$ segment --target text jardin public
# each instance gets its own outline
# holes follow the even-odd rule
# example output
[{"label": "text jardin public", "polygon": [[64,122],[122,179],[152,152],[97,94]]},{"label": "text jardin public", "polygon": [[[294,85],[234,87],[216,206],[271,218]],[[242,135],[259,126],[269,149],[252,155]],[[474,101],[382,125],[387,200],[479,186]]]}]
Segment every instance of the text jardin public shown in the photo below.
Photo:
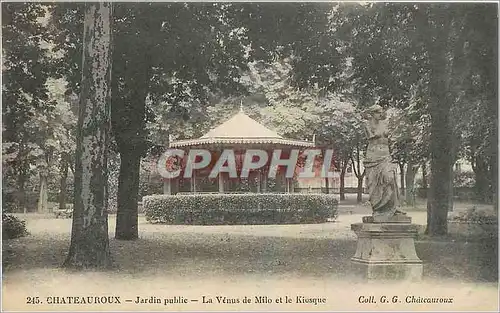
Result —
[{"label": "text jardin public", "polygon": [[[207,297],[209,296],[202,296],[201,303],[206,304],[246,304],[254,303],[257,304],[272,304],[270,303],[287,304],[293,303],[300,304],[312,304],[317,305],[326,303],[326,298],[310,298],[303,296],[295,296],[295,303],[293,297],[285,296],[280,296],[275,298],[266,296],[256,296],[253,298],[245,296],[242,298],[231,298],[223,296]],[[172,304],[186,304],[190,301],[187,298],[180,296],[162,299],[154,296],[146,298],[137,297],[134,303],[137,304],[161,304],[165,305]]]},{"label": "text jardin public", "polygon": [[[316,177],[315,168],[315,161],[317,157],[321,157],[322,161],[320,178],[333,178],[335,174],[329,171],[333,160],[333,150],[327,149],[307,149],[303,151],[296,149],[289,150],[288,158],[282,158],[282,149],[274,149],[272,153],[271,159],[268,170],[268,178],[275,178],[276,176],[278,167],[282,166],[287,168],[285,175],[286,178],[312,178]],[[266,166],[269,160],[269,155],[267,151],[256,149],[252,149],[246,150],[243,158],[243,162],[239,177],[238,174],[235,153],[232,149],[227,149],[222,152],[210,171],[209,178],[215,178],[221,173],[228,173],[229,178],[248,178],[250,171],[258,170]],[[178,149],[167,149],[159,159],[157,165],[157,170],[162,177],[169,179],[176,178],[181,175],[182,169],[180,165],[176,169],[167,165],[177,162],[185,157],[185,151]],[[197,149],[191,149],[188,153],[183,175],[184,178],[191,178],[195,170],[205,169],[212,164],[212,155],[209,150]],[[301,170],[295,177],[295,173],[299,161]]]}]

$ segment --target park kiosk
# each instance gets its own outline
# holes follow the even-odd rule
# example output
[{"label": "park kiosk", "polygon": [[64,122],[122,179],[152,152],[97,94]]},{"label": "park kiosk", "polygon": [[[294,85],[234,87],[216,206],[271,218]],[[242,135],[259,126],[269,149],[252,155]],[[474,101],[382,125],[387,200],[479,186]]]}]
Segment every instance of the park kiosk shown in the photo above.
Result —
[{"label": "park kiosk", "polygon": [[[280,149],[282,158],[286,157],[292,149],[304,149],[314,147],[314,142],[310,141],[287,139],[282,137],[274,131],[267,128],[247,115],[241,106],[239,112],[225,122],[211,130],[199,138],[173,141],[169,143],[169,148],[184,150],[188,154],[190,149],[204,149],[210,151],[214,163],[225,149],[231,149],[235,152],[236,164],[239,173],[243,162],[243,156],[248,149],[256,149],[268,151],[269,161],[265,166],[249,173],[248,179],[251,192],[261,193],[268,192],[268,173],[271,156],[274,150]],[[278,169],[275,182],[275,191],[292,193],[294,190],[293,178],[286,178],[284,169]],[[194,171],[189,183],[189,193],[196,193],[205,192],[199,183],[202,178],[207,178],[211,169],[207,168]],[[215,182],[218,186],[218,193],[227,193],[234,192],[230,178],[227,173],[220,173]],[[180,193],[179,180],[184,178],[163,179],[163,193],[170,195]]]}]

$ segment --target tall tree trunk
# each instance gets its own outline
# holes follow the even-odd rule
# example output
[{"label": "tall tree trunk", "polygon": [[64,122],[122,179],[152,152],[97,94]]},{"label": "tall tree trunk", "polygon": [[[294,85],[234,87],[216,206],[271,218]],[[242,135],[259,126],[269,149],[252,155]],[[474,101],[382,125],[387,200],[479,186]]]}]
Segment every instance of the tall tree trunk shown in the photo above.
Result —
[{"label": "tall tree trunk", "polygon": [[423,187],[426,191],[428,187],[428,183],[427,179],[428,177],[427,168],[427,163],[426,161],[422,163],[422,189]]},{"label": "tall tree trunk", "polygon": [[329,178],[327,177],[325,177],[325,182],[326,194],[329,194]]},{"label": "tall tree trunk", "polygon": [[404,197],[406,193],[405,192],[406,188],[404,187],[406,186],[405,181],[405,175],[404,170],[405,164],[403,163],[398,163],[400,171],[400,188],[401,196]]},{"label": "tall tree trunk", "polygon": [[406,189],[406,204],[409,206],[415,206],[415,196],[416,198],[415,189],[415,176],[418,169],[418,166],[417,166],[410,162],[408,162],[407,165],[406,173],[405,177]]},{"label": "tall tree trunk", "polygon": [[476,196],[479,201],[484,203],[488,203],[488,200],[490,192],[490,185],[489,180],[490,176],[488,172],[488,167],[487,163],[478,156],[477,156],[474,161],[475,166],[473,166],[473,171],[475,175],[475,185],[474,187]]},{"label": "tall tree trunk", "polygon": [[37,212],[40,213],[47,213],[48,211],[48,191],[47,174],[45,169],[40,172],[39,178],[40,176],[40,183],[39,188],[40,186]]},{"label": "tall tree trunk", "polygon": [[[492,100],[489,106],[491,116],[495,116],[497,118],[492,124],[492,128],[489,143],[490,154],[489,161],[489,169],[490,189],[491,201],[495,209],[498,213],[498,146],[498,106],[498,91],[493,88],[490,92],[493,92]],[[495,44],[495,54],[498,55],[498,37],[496,37]],[[496,81],[498,81],[498,73],[495,71],[496,75]],[[491,69],[493,71],[496,69]]]},{"label": "tall tree trunk", "polygon": [[358,178],[357,191],[357,202],[360,203],[362,202],[363,188],[364,172],[362,176]]},{"label": "tall tree trunk", "polygon": [[454,203],[455,190],[454,185],[454,175],[453,166],[452,164],[451,177],[449,182],[449,186],[450,194],[448,198],[448,211],[453,211]]},{"label": "tall tree trunk", "polygon": [[16,203],[19,208],[26,214],[28,210],[27,209],[27,201],[26,190],[25,190],[28,177],[29,163],[26,161],[28,157],[26,151],[26,147],[25,136],[23,136],[19,144],[19,151],[16,162],[17,174],[16,181],[18,189],[18,194],[16,194]]},{"label": "tall tree trunk", "polygon": [[434,22],[439,25],[439,29],[434,28],[435,26],[428,25],[435,36],[434,40],[427,38],[425,42],[427,46],[429,54],[429,60],[431,71],[429,88],[430,94],[430,103],[429,108],[431,120],[430,146],[431,160],[431,178],[427,206],[428,214],[426,232],[431,236],[438,236],[447,234],[447,216],[449,208],[451,192],[450,187],[450,181],[452,178],[452,164],[453,158],[452,143],[452,128],[449,120],[451,105],[451,98],[449,94],[449,79],[450,77],[448,68],[447,49],[451,23],[449,8],[443,5],[436,5],[434,12]]},{"label": "tall tree trunk", "polygon": [[38,213],[47,213],[49,209],[48,206],[48,182],[49,170],[52,158],[52,152],[53,151],[49,150],[45,152],[44,158],[41,164],[39,169],[40,185],[38,205]]},{"label": "tall tree trunk", "polygon": [[339,190],[340,200],[345,200],[345,176],[349,160],[343,160],[342,163],[340,175],[340,185]]},{"label": "tall tree trunk", "polygon": [[138,204],[139,182],[140,164],[141,156],[136,154],[133,149],[129,149],[124,153],[120,153],[121,162],[120,165],[120,172],[119,176],[117,204],[118,207],[117,214],[115,238],[123,240],[133,240],[138,238]]},{"label": "tall tree trunk", "polygon": [[[113,126],[121,160],[121,164],[118,181],[117,208],[117,217],[115,238],[123,240],[134,240],[138,238],[138,200],[139,184],[140,162],[142,156],[146,150],[145,126],[146,112],[146,102],[148,94],[149,83],[152,73],[148,49],[144,49],[146,52],[135,59],[128,70],[130,75],[134,75],[136,84],[129,87],[134,89],[122,99],[119,94],[115,96],[114,101],[124,103],[124,107],[116,106],[112,112]],[[114,90],[120,91],[119,87],[115,85]],[[129,168],[125,167],[129,163]]]},{"label": "tall tree trunk", "polygon": [[428,199],[427,206],[428,212],[427,229],[427,233],[432,236],[446,235],[447,231],[447,214],[449,210],[451,192],[450,183],[452,178],[451,161],[448,144],[444,138],[449,136],[447,126],[448,118],[437,112],[434,116],[435,121],[433,122],[431,127],[432,131],[431,136],[431,150],[433,155],[431,159],[431,178],[430,187],[428,190]]},{"label": "tall tree trunk", "polygon": [[17,176],[17,184],[19,192],[19,195],[15,198],[18,203],[19,208],[21,208],[25,214],[27,213],[26,194],[25,185],[26,187],[27,175],[27,171],[22,165]]},{"label": "tall tree trunk", "polygon": [[108,233],[107,199],[108,195],[107,181],[108,175],[107,165],[110,124],[111,35],[112,4],[107,2],[85,3],[82,80],[79,107],[75,172],[75,194],[71,241],[68,255],[64,263],[64,267],[89,268],[108,268],[111,264]]},{"label": "tall tree trunk", "polygon": [[60,178],[59,199],[59,209],[65,209],[66,207],[67,182],[68,170],[68,155],[64,152],[61,157],[60,172],[61,178]]},{"label": "tall tree trunk", "polygon": [[[498,212],[498,166],[497,153],[495,148],[493,146],[493,149],[496,151],[492,153],[493,155],[491,158],[491,164],[490,173],[491,185],[492,199],[493,205],[496,211]],[[494,135],[496,136],[494,137],[498,139],[498,135]]]},{"label": "tall tree trunk", "polygon": [[365,171],[364,169],[362,174],[361,171],[361,165],[360,158],[361,150],[360,152],[359,142],[356,148],[356,160],[354,160],[351,156],[351,161],[353,166],[353,170],[356,177],[358,181],[357,192],[357,203],[361,203],[362,201],[362,192],[363,180],[365,175]]}]

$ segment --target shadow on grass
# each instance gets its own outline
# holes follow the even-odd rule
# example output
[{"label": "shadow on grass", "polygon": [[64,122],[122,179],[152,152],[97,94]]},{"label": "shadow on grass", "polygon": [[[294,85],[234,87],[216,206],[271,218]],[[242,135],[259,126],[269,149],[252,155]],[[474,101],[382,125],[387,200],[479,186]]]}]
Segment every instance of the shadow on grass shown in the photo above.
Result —
[{"label": "shadow on grass", "polygon": [[[290,238],[219,234],[197,234],[186,231],[172,234],[154,233],[144,234],[143,238],[135,241],[120,241],[109,239],[113,257],[118,267],[118,273],[135,276],[154,275],[208,276],[219,275],[272,275],[326,277],[347,278],[353,277],[350,257],[354,255],[356,244],[355,240]],[[498,282],[498,244],[496,238],[473,243],[442,241],[418,241],[416,245],[417,253],[424,262],[424,277],[435,279],[454,279],[466,282]],[[18,269],[55,268],[60,267],[68,251],[69,235],[56,238],[45,238],[30,236],[4,242],[4,273]]]}]

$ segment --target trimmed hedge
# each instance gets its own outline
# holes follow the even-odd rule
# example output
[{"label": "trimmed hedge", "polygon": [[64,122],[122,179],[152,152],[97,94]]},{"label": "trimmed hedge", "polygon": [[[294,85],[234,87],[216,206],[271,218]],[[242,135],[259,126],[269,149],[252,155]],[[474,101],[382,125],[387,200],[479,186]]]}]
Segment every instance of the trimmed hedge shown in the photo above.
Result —
[{"label": "trimmed hedge", "polygon": [[223,225],[246,224],[287,224],[310,223],[322,223],[330,219],[336,219],[338,203],[335,196],[330,194],[282,194],[264,193],[258,194],[251,193],[247,194],[189,194],[167,195],[155,195],[143,197],[144,212],[147,220],[152,223],[199,225]]}]

